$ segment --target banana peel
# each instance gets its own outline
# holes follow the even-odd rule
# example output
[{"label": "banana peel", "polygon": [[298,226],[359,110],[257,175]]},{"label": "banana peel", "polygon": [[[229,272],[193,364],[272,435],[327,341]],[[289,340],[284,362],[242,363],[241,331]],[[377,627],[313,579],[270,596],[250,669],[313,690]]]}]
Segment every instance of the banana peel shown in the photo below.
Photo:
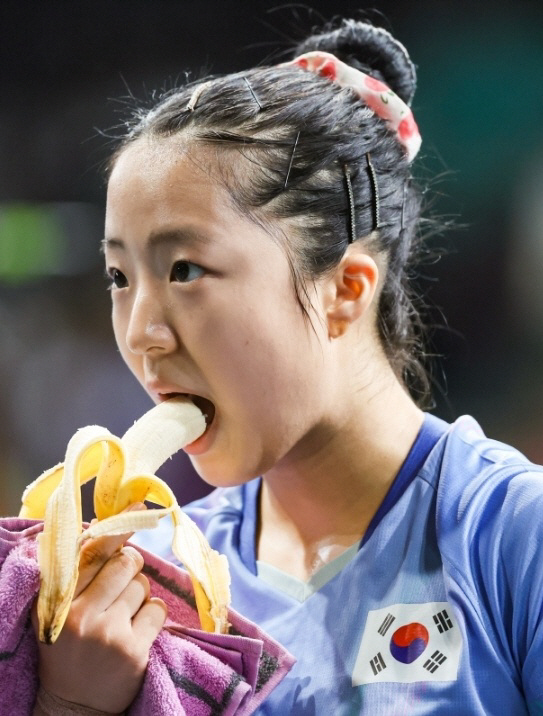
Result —
[{"label": "banana peel", "polygon": [[[146,413],[120,439],[103,427],[89,426],[79,429],[69,441],[64,461],[45,472],[25,489],[19,517],[44,519],[44,528],[38,539],[38,560],[41,576],[37,607],[40,641],[53,644],[59,636],[69,611],[78,578],[80,552],[85,539],[108,535],[118,535],[136,530],[156,527],[163,516],[170,515],[174,525],[172,549],[191,577],[202,630],[226,634],[228,630],[227,612],[230,601],[230,578],[227,558],[213,550],[196,524],[181,510],[173,493],[166,483],[154,474],[164,461],[181,448],[193,441],[205,431],[205,417],[190,399],[180,396],[160,404]],[[96,477],[94,489],[94,508],[97,519],[85,530],[82,525],[81,485]],[[162,508],[123,512],[131,503],[150,501]]]}]

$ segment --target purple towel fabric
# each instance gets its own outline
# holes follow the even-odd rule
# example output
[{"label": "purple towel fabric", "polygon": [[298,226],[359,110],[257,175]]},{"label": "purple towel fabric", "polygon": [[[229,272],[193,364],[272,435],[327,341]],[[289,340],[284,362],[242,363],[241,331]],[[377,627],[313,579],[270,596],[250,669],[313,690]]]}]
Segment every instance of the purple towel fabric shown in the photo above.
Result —
[{"label": "purple towel fabric", "polygon": [[[149,663],[141,690],[128,712],[130,716],[248,716],[260,705],[291,668],[295,660],[286,650],[256,626],[232,610],[229,614],[231,629],[228,635],[209,634],[200,630],[190,579],[181,569],[137,547],[145,559],[144,571],[150,582],[152,595],[161,597],[169,605],[168,621],[152,646]],[[42,521],[3,518],[0,524],[0,716],[31,716],[38,686],[37,671],[37,647],[29,616],[30,609],[39,587],[39,571],[36,559],[36,536],[42,529]]]}]

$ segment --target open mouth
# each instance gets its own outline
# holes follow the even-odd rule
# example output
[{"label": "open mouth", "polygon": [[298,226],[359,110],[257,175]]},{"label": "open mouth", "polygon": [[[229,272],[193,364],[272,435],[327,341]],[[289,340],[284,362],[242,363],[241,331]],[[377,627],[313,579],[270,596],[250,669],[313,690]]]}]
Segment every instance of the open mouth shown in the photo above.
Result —
[{"label": "open mouth", "polygon": [[202,412],[205,418],[207,427],[211,425],[215,416],[215,406],[211,401],[201,396],[185,393],[170,393],[166,394],[162,394],[162,398],[166,400],[177,397],[185,397],[191,400]]}]

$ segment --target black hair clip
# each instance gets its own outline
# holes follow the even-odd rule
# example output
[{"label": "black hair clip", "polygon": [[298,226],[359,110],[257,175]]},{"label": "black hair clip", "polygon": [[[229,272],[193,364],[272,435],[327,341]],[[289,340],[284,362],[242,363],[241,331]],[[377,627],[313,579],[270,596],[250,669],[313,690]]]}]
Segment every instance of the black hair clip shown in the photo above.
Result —
[{"label": "black hair clip", "polygon": [[347,193],[349,205],[350,225],[350,230],[349,243],[353,243],[356,239],[355,205],[350,171],[348,165],[344,163],[343,168]]}]

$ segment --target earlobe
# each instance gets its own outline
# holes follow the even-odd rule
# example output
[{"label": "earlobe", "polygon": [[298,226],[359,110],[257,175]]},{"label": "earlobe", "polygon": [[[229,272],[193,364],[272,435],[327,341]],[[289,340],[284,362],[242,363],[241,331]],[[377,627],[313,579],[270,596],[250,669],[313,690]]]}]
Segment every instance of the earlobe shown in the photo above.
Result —
[{"label": "earlobe", "polygon": [[329,326],[329,338],[337,338],[343,335],[346,331],[350,322],[340,319],[338,320],[329,321],[328,328]]},{"label": "earlobe", "polygon": [[356,247],[350,247],[338,266],[336,271],[330,280],[330,300],[326,312],[329,338],[337,338],[345,334],[349,327],[361,317],[367,314],[375,296],[379,279],[379,270],[377,264],[373,258]]}]

